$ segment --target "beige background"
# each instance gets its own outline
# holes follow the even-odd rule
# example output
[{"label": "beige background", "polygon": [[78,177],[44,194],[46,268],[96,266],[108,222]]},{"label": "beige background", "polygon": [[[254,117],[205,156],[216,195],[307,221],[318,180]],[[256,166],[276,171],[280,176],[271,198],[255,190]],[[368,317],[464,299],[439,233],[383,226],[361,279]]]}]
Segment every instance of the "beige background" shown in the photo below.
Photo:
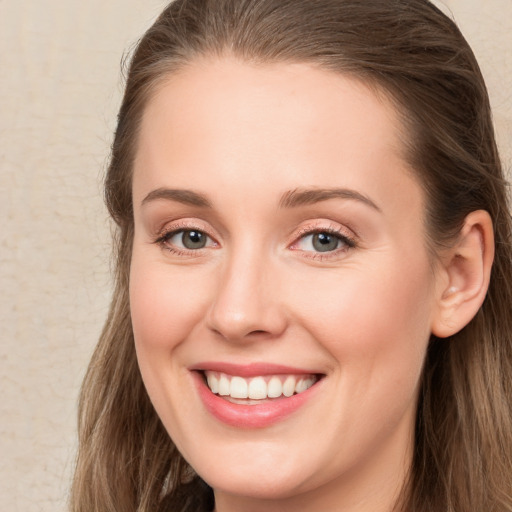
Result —
[{"label": "beige background", "polygon": [[[0,511],[64,511],[74,454],[76,399],[81,379],[104,319],[110,292],[109,267],[109,225],[101,197],[101,182],[122,87],[119,69],[120,58],[167,2],[158,0],[0,0],[0,451]],[[489,85],[502,154],[509,170],[512,162],[512,0],[445,0],[479,58]]]}]

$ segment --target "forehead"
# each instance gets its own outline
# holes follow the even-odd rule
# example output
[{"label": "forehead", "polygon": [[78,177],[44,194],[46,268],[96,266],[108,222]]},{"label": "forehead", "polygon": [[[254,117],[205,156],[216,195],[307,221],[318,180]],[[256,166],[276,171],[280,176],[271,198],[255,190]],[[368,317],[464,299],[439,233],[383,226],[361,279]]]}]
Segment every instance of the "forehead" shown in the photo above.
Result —
[{"label": "forehead", "polygon": [[404,180],[411,180],[411,172],[403,157],[402,127],[397,112],[384,94],[379,94],[358,80],[302,63],[253,64],[227,57],[194,61],[180,72],[170,75],[154,94],[148,103],[143,116],[134,173],[134,194],[167,185],[161,181],[172,181],[173,187],[190,186],[190,180],[195,177],[198,187],[214,177],[217,184],[241,183],[246,185],[248,194],[273,188],[278,193],[299,186],[339,186],[357,188],[364,184],[366,195],[382,195],[384,182],[397,190],[403,188]]}]

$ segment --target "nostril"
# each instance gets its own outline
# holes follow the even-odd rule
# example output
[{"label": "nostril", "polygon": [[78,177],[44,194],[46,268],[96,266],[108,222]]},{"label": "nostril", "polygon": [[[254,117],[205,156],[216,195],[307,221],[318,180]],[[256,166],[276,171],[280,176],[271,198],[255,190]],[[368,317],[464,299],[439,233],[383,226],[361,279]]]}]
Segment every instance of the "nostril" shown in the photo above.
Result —
[{"label": "nostril", "polygon": [[229,341],[242,341],[270,339],[280,336],[284,331],[287,324],[284,312],[279,306],[275,307],[268,303],[263,304],[259,301],[241,300],[231,297],[228,305],[226,297],[220,297],[211,306],[205,317],[205,321],[209,331]]},{"label": "nostril", "polygon": [[273,336],[270,332],[261,329],[251,330],[247,333],[241,333],[243,334],[235,333],[229,333],[219,329],[212,329],[212,332],[217,336],[228,339],[233,340],[240,339],[240,340],[244,339],[249,340],[254,338],[259,339]]}]

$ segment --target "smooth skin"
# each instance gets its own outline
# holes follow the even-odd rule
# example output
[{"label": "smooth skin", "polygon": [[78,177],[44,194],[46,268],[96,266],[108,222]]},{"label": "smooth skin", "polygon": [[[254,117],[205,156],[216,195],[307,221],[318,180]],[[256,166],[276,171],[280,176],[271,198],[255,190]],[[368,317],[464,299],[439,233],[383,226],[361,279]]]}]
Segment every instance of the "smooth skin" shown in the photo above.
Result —
[{"label": "smooth skin", "polygon": [[[469,322],[485,298],[493,252],[492,224],[486,212],[472,212],[458,242],[433,262],[426,245],[424,192],[402,155],[404,134],[392,105],[358,81],[304,64],[253,65],[228,56],[194,61],[159,88],[145,109],[134,167],[133,189],[135,228],[130,288],[131,311],[138,361],[150,397],[169,434],[187,461],[214,488],[217,512],[302,511],[391,512],[410,465],[420,375],[430,335],[449,336]],[[313,397],[291,415],[266,428],[242,429],[226,425],[208,413],[198,395],[190,369],[205,360],[242,364],[266,362],[296,367],[324,375]]]}]

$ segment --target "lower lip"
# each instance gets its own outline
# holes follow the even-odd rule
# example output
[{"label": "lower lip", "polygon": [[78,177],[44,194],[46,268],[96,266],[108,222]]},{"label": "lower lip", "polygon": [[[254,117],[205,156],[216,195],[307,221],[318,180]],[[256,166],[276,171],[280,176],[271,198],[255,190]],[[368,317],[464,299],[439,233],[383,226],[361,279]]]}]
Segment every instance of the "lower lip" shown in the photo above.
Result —
[{"label": "lower lip", "polygon": [[212,414],[215,418],[228,425],[239,428],[263,428],[274,424],[284,419],[302,407],[316,392],[319,385],[319,381],[305,391],[290,397],[286,397],[265,401],[260,404],[252,405],[248,405],[232,403],[217,395],[213,394],[204,381],[200,373],[196,371],[192,371],[194,378],[201,399],[208,412]]}]

